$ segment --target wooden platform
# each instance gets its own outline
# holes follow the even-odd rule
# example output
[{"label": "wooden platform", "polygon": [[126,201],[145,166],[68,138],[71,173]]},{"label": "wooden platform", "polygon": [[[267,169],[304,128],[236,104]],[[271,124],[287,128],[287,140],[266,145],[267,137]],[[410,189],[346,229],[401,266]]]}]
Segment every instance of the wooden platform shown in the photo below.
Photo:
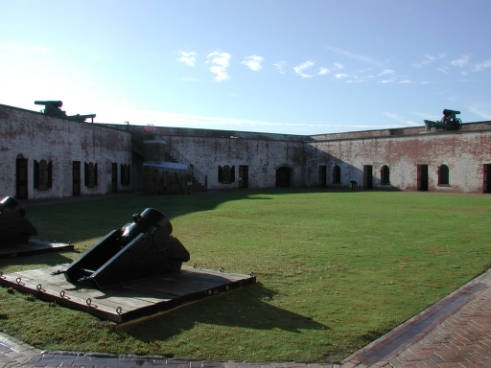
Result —
[{"label": "wooden platform", "polygon": [[179,274],[165,275],[131,281],[124,284],[115,286],[103,291],[97,289],[79,288],[66,280],[63,274],[52,275],[53,271],[65,269],[68,265],[59,265],[59,266],[16,272],[10,274],[0,275],[0,284],[18,289],[46,300],[55,301],[59,304],[91,313],[101,318],[117,322],[123,322],[162,311],[171,309],[190,301],[195,300],[242,285],[255,282],[255,276],[228,273],[193,268],[184,266]]},{"label": "wooden platform", "polygon": [[59,243],[55,243],[34,239],[32,239],[27,243],[4,247],[0,247],[0,258],[7,257],[13,257],[23,255],[29,255],[42,253],[46,252],[57,251],[64,251],[73,250],[74,246],[73,244]]}]

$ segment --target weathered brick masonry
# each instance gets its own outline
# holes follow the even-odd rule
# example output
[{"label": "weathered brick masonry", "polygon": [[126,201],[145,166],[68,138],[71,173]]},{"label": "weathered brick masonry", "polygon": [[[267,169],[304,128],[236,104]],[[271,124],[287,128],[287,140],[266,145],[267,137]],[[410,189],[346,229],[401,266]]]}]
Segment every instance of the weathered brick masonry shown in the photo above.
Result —
[{"label": "weathered brick masonry", "polygon": [[[218,189],[288,187],[316,187],[443,191],[474,193],[491,192],[491,122],[467,123],[459,131],[427,130],[422,127],[329,134],[312,136],[162,127],[79,123],[9,106],[0,105],[0,195],[22,194],[24,184],[28,199],[73,196],[75,191],[75,171],[79,170],[80,194],[102,194],[124,190],[142,190],[148,186],[148,180],[153,180],[152,191],[160,184],[156,177],[167,186],[187,182],[191,171],[195,188]],[[186,180],[172,180],[165,175],[177,176],[182,166]],[[26,165],[27,179],[18,175]],[[158,171],[159,161],[164,169]],[[156,189],[165,193],[165,188]]]},{"label": "weathered brick masonry", "polygon": [[[79,194],[103,194],[118,190],[131,190],[131,185],[121,185],[121,166],[132,164],[131,134],[125,132],[117,131],[92,124],[75,122],[46,116],[36,112],[0,105],[0,195],[16,195],[18,182],[25,179],[25,193],[27,198],[32,199],[65,197],[74,195],[74,167],[78,165]],[[26,178],[19,178],[18,167],[19,163],[25,163]],[[115,184],[113,180],[113,165],[117,165]],[[92,176],[90,184],[86,179],[89,170]],[[39,176],[37,186],[35,178],[36,174]],[[97,173],[94,171],[97,164]],[[89,169],[85,170],[86,164]]]},{"label": "weathered brick masonry", "polygon": [[[463,124],[461,131],[426,131],[424,127],[405,129],[398,129],[313,136],[308,148],[308,160],[307,171],[310,175],[311,183],[315,183],[315,175],[319,166],[326,165],[326,186],[345,185],[353,180],[363,187],[367,187],[367,170],[372,172],[371,188],[386,189],[443,191],[474,193],[489,192],[489,177],[491,173],[491,122]],[[334,184],[333,173],[337,165],[341,174],[341,183]],[[426,167],[427,173],[427,188],[421,187],[422,171]],[[382,172],[384,165],[390,176],[388,182],[383,183]],[[443,169],[447,171],[445,179],[441,181]]]}]

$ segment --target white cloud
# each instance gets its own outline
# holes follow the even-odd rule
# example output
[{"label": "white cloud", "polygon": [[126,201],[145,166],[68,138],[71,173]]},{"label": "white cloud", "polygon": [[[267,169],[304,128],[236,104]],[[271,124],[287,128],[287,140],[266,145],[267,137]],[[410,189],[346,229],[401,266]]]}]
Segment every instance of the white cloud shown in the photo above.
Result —
[{"label": "white cloud", "polygon": [[178,61],[179,61],[191,67],[195,67],[197,53],[193,51],[188,51],[190,52],[184,51],[180,51],[178,52],[179,56]]},{"label": "white cloud", "polygon": [[390,69],[384,69],[383,71],[378,74],[378,76],[392,75],[396,72],[394,70]]},{"label": "white cloud", "polygon": [[336,69],[343,69],[344,67],[344,65],[342,63],[336,62],[334,63],[333,64]]},{"label": "white cloud", "polygon": [[262,69],[262,65],[261,64],[264,59],[262,56],[255,55],[251,55],[244,58],[241,63],[253,71],[258,71]]},{"label": "white cloud", "polygon": [[451,61],[451,64],[454,66],[462,68],[468,65],[470,58],[468,55],[465,55],[457,59]]},{"label": "white cloud", "polygon": [[303,63],[298,65],[293,68],[294,71],[303,78],[310,78],[314,75],[306,73],[305,71],[315,65],[315,62],[308,60]]},{"label": "white cloud", "polygon": [[229,75],[227,71],[228,67],[230,66],[230,62],[231,56],[229,53],[220,51],[214,51],[210,53],[209,52],[206,63],[211,64],[210,69],[211,73],[215,74],[215,79],[218,83],[229,79]]},{"label": "white cloud", "polygon": [[273,66],[277,69],[280,74],[284,74],[286,73],[285,69],[286,63],[285,61],[280,61],[273,64]]},{"label": "white cloud", "polygon": [[486,69],[491,68],[491,60],[486,60],[482,62],[475,65],[474,67],[474,71],[479,72]]},{"label": "white cloud", "polygon": [[330,70],[329,69],[325,67],[321,67],[320,69],[319,67],[319,71],[318,74],[321,75],[326,75],[330,73]]},{"label": "white cloud", "polygon": [[407,79],[402,79],[404,80],[400,80],[399,83],[402,84],[411,84],[412,82],[411,80]]},{"label": "white cloud", "polygon": [[349,74],[345,73],[336,73],[335,76],[335,78],[340,79],[344,79],[349,77]]}]

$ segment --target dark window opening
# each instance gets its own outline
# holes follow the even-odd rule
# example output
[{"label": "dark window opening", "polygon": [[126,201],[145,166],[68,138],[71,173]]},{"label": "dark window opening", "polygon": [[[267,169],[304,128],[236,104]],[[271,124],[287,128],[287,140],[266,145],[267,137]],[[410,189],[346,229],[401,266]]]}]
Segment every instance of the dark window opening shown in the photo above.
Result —
[{"label": "dark window opening", "polygon": [[380,174],[381,178],[381,184],[384,185],[389,185],[390,183],[390,171],[388,166],[387,165],[383,165],[385,166],[382,166]]},{"label": "dark window opening", "polygon": [[321,188],[326,186],[327,173],[327,169],[325,165],[321,165],[320,167],[319,165],[319,180]]},{"label": "dark window opening", "polygon": [[438,170],[438,185],[449,185],[449,169],[447,165],[441,165]]},{"label": "dark window opening", "polygon": [[373,185],[373,169],[372,165],[364,165],[363,170],[363,180],[364,188],[367,189],[372,189]]},{"label": "dark window opening", "polygon": [[121,185],[126,186],[130,185],[130,165],[128,164],[122,164],[120,167],[120,179]]},{"label": "dark window opening", "polygon": [[417,165],[417,190],[420,191],[428,191],[428,165],[424,164],[420,164],[422,165]]},{"label": "dark window opening", "polygon": [[333,178],[333,184],[340,184],[341,182],[341,168],[337,165],[335,165],[333,169],[332,180]]},{"label": "dark window opening", "polygon": [[224,184],[230,184],[234,182],[235,182],[235,166],[232,166],[227,165],[223,166],[219,166],[218,169],[218,182]]},{"label": "dark window opening", "polygon": [[283,166],[285,167],[281,167],[276,170],[276,187],[290,187],[291,177],[291,169],[288,167]]},{"label": "dark window opening", "polygon": [[98,180],[97,163],[93,164],[95,163],[89,162],[91,163],[85,163],[84,171],[85,177],[85,186],[91,188],[96,187],[98,184]]},{"label": "dark window opening", "polygon": [[16,199],[28,199],[28,160],[19,154],[16,159]]},{"label": "dark window opening", "polygon": [[52,162],[44,160],[38,161],[34,160],[34,173],[33,177],[34,183],[34,188],[43,191],[50,189],[52,186]]},{"label": "dark window opening", "polygon": [[248,181],[249,177],[248,172],[248,166],[246,165],[240,165],[239,168],[239,187],[242,188],[248,188]]},{"label": "dark window opening", "polygon": [[491,164],[484,164],[483,167],[483,192],[486,193],[491,193]]},{"label": "dark window opening", "polygon": [[80,161],[72,161],[72,192],[74,196],[76,196],[80,195],[81,189],[81,183],[80,170],[81,164],[80,166]]}]

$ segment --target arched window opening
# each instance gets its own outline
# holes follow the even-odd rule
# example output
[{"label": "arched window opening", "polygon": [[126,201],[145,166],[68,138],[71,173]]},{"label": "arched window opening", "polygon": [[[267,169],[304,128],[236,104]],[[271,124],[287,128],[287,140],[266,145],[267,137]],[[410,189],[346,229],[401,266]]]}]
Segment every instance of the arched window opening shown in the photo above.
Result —
[{"label": "arched window opening", "polygon": [[438,170],[438,185],[449,185],[449,169],[447,165],[441,165]]},{"label": "arched window opening", "polygon": [[388,166],[386,165],[382,166],[380,173],[381,181],[382,186],[383,185],[389,185],[390,183],[390,171]]}]

